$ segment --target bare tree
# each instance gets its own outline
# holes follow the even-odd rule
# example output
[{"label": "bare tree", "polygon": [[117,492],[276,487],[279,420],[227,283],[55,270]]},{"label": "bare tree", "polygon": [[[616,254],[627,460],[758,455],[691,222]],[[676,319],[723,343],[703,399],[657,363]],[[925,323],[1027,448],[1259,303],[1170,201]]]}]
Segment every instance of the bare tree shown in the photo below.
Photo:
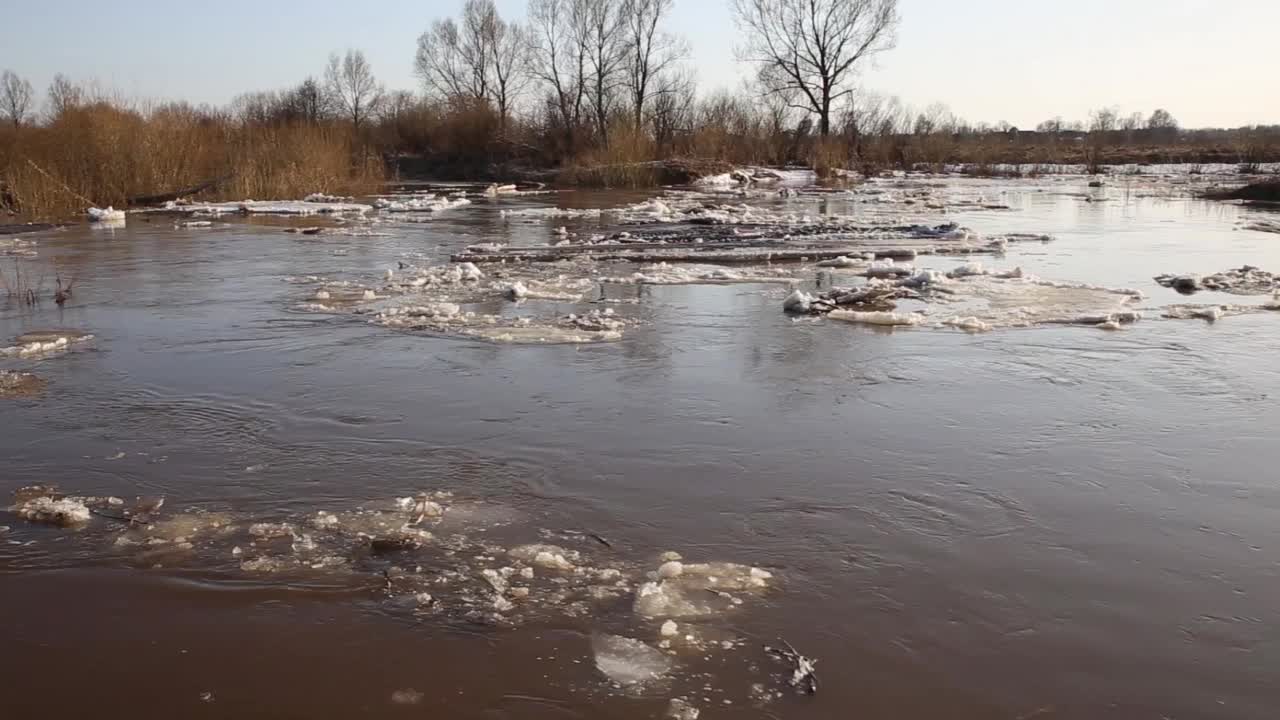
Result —
[{"label": "bare tree", "polygon": [[33,88],[29,82],[11,71],[7,70],[0,74],[0,109],[11,122],[15,128],[21,126],[31,109],[33,101]]},{"label": "bare tree", "polygon": [[1170,112],[1164,109],[1157,109],[1152,114],[1147,121],[1147,128],[1151,130],[1176,130],[1179,126],[1177,120],[1172,116]]},{"label": "bare tree", "polygon": [[1091,112],[1090,117],[1089,131],[1092,133],[1107,134],[1116,130],[1119,123],[1119,116],[1117,108],[1103,108]]},{"label": "bare tree", "polygon": [[565,131],[566,151],[573,152],[577,129],[581,124],[587,87],[587,53],[586,0],[530,0],[529,8],[531,68],[536,78],[548,87],[557,118]]},{"label": "bare tree", "polygon": [[738,24],[746,37],[745,44],[739,51],[740,58],[758,65],[758,79],[767,92],[796,91],[801,101],[796,107],[818,115],[821,135],[830,134],[833,105],[852,92],[850,83],[860,61],[894,47],[894,33],[898,23],[897,0],[732,0]]},{"label": "bare tree", "polygon": [[692,71],[665,73],[657,79],[660,85],[652,96],[651,108],[648,113],[653,128],[654,138],[659,152],[673,153],[678,133],[687,130],[693,125],[693,111],[696,105],[696,83]]},{"label": "bare tree", "polygon": [[623,0],[575,0],[584,7],[586,35],[587,63],[589,68],[588,93],[601,143],[607,147],[609,140],[608,120],[615,101],[616,92],[623,83],[627,48],[623,33],[626,19],[623,14]]},{"label": "bare tree", "polygon": [[499,18],[493,0],[467,0],[460,24],[451,18],[436,20],[429,29],[419,37],[415,63],[415,72],[423,82],[427,93],[450,101],[465,100],[488,100],[490,91],[490,77],[493,60],[493,43]]},{"label": "bare tree", "polygon": [[913,130],[915,135],[926,135],[938,133],[951,133],[955,131],[958,122],[955,116],[945,104],[939,103],[933,103],[917,116]]},{"label": "bare tree", "polygon": [[673,72],[678,64],[689,52],[687,45],[676,37],[660,31],[660,25],[673,8],[673,0],[624,0],[622,15],[627,46],[625,59],[626,73],[625,83],[630,102],[634,122],[637,127],[644,125],[646,104],[652,97],[670,89],[665,76]]},{"label": "bare tree", "polygon": [[58,73],[54,77],[48,90],[48,115],[50,120],[55,120],[67,111],[79,106],[83,100],[83,90],[77,86],[65,75]]},{"label": "bare tree", "polygon": [[378,85],[367,60],[361,51],[348,49],[342,58],[335,52],[330,58],[325,75],[326,89],[334,104],[343,114],[351,119],[354,127],[358,130],[363,122],[376,110],[383,92]]},{"label": "bare tree", "polygon": [[317,124],[330,114],[330,102],[320,84],[313,78],[309,77],[288,93],[284,100],[288,106],[291,115],[298,120],[310,124]]},{"label": "bare tree", "polygon": [[1063,131],[1065,123],[1061,116],[1056,117],[1042,122],[1036,127],[1036,131],[1042,133],[1054,134],[1055,135]]},{"label": "bare tree", "polygon": [[503,20],[495,15],[495,21],[492,27],[491,56],[492,71],[491,98],[499,113],[500,129],[505,132],[507,120],[520,96],[526,91],[531,75],[529,69],[530,49],[528,31],[517,23]]}]

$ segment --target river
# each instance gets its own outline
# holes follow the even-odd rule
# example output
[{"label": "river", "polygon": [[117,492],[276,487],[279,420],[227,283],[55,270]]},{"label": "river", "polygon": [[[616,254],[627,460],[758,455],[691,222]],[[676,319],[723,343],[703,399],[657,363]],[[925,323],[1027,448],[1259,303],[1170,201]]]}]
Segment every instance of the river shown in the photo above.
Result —
[{"label": "river", "polygon": [[[704,718],[1234,718],[1273,718],[1280,703],[1280,486],[1276,485],[1280,318],[1265,312],[1206,321],[1147,318],[1118,332],[1071,326],[1006,327],[978,334],[932,327],[891,329],[785,315],[780,283],[620,285],[609,292],[629,324],[616,342],[521,344],[385,327],[356,312],[303,312],[317,278],[373,287],[388,269],[438,263],[473,243],[545,244],[560,224],[581,233],[619,229],[609,215],[547,220],[499,213],[536,207],[609,208],[640,202],[654,193],[581,192],[486,198],[409,223],[219,217],[212,227],[176,228],[172,216],[132,215],[121,229],[75,227],[35,234],[38,257],[0,261],[76,278],[71,301],[29,308],[11,300],[0,313],[0,342],[36,328],[71,328],[94,336],[62,353],[0,360],[0,367],[34,372],[48,384],[38,395],[0,399],[0,494],[40,482],[77,495],[167,498],[155,519],[217,517],[227,528],[150,547],[146,531],[98,515],[83,529],[50,528],[0,513],[0,673],[13,717],[239,717],[658,718],[680,696]],[[928,179],[928,193],[987,197],[933,215],[983,233],[1046,233],[1053,242],[1018,243],[987,263],[1065,281],[1142,290],[1146,307],[1186,301],[1151,278],[1162,273],[1208,273],[1244,265],[1280,269],[1280,236],[1238,227],[1265,211],[1193,200],[1168,180],[1090,188],[1083,176],[1024,180]],[[706,595],[715,608],[684,619],[662,678],[622,688],[598,669],[592,639],[615,634],[659,647],[663,620],[637,613],[633,597],[666,553],[763,569],[768,586]],[[380,556],[353,537],[331,542],[343,568],[246,569],[250,556],[293,558],[300,538],[270,541],[245,533],[250,523],[285,522],[302,529],[316,513],[397,512],[393,499],[428,492],[445,510],[421,547]],[[506,615],[490,612],[482,570],[514,566],[502,553],[535,542],[560,547],[580,569],[561,577],[538,562],[530,600]],[[785,684],[791,667],[762,649],[783,640],[817,661],[818,694],[800,696]],[[920,214],[916,205],[845,204],[839,195],[796,198],[811,212]],[[600,306],[535,298],[521,306],[559,316]],[[337,231],[311,236],[283,232],[312,222]],[[1201,292],[1193,302],[1242,302],[1240,297]],[[947,269],[959,261],[923,255],[919,263]]]}]

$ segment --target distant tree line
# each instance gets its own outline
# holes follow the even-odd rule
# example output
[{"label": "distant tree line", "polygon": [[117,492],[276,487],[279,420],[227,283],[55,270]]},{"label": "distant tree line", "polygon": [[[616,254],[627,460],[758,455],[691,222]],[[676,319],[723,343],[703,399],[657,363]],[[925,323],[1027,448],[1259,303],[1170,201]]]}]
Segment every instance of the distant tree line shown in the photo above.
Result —
[{"label": "distant tree line", "polygon": [[[859,71],[869,59],[894,47],[899,20],[898,0],[730,0],[741,39],[736,58],[753,68],[751,80],[735,91],[699,91],[688,40],[672,29],[673,0],[530,0],[522,22],[502,17],[493,0],[467,0],[458,16],[433,18],[419,37],[411,59],[419,91],[386,91],[361,50],[333,54],[318,74],[284,90],[249,92],[222,108],[171,103],[140,105],[57,75],[41,104],[29,82],[6,70],[0,78],[0,113],[11,130],[0,138],[0,164],[17,157],[15,133],[25,129],[62,127],[64,118],[97,107],[132,113],[140,119],[186,117],[189,124],[221,127],[227,133],[259,129],[281,132],[293,128],[323,130],[326,138],[344,137],[353,173],[366,178],[372,158],[392,170],[440,176],[493,176],[562,167],[634,168],[660,158],[689,157],[745,163],[874,169],[951,163],[1189,161],[1257,162],[1280,159],[1280,127],[1259,127],[1224,130],[1185,130],[1165,108],[1146,115],[1102,107],[1080,122],[1053,117],[1032,128],[964,121],[940,103],[914,109],[895,97],[869,91],[857,85]],[[653,178],[624,171],[591,175],[607,182],[642,184]]]}]

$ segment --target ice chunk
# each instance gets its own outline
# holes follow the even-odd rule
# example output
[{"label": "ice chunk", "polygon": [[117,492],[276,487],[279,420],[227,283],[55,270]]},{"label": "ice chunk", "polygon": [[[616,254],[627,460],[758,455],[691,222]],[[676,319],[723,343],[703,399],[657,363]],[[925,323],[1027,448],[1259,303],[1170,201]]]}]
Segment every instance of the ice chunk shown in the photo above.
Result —
[{"label": "ice chunk", "polygon": [[812,302],[816,299],[813,296],[796,288],[784,301],[784,309],[786,312],[799,313],[805,313],[809,312]]},{"label": "ice chunk", "polygon": [[69,527],[85,524],[91,519],[90,509],[82,502],[72,498],[56,499],[46,496],[30,498],[13,509],[14,513],[30,522]]},{"label": "ice chunk", "polygon": [[663,564],[658,570],[658,577],[662,579],[672,579],[677,578],[684,573],[684,567],[682,563],[678,561],[671,561]]},{"label": "ice chunk", "polygon": [[883,326],[913,326],[921,324],[924,320],[924,316],[918,313],[906,313],[875,311],[868,312],[837,310],[830,313],[829,317],[847,322]]},{"label": "ice chunk", "polygon": [[596,635],[591,642],[597,669],[612,681],[620,685],[631,686],[642,684],[661,677],[671,671],[672,663],[669,657],[660,651],[638,640],[612,635]]},{"label": "ice chunk", "polygon": [[672,620],[667,620],[662,626],[660,632],[662,637],[667,638],[675,637],[679,632],[678,624]]},{"label": "ice chunk", "polygon": [[488,186],[485,191],[485,195],[488,197],[496,197],[502,194],[508,194],[517,192],[517,187],[512,184],[504,184],[500,185],[495,183]]},{"label": "ice chunk", "polygon": [[579,218],[600,217],[603,212],[599,209],[539,208],[528,208],[515,210],[502,210],[500,216],[504,218],[522,217],[541,218]]},{"label": "ice chunk", "polygon": [[523,283],[517,281],[506,286],[504,292],[505,296],[510,300],[515,301],[519,301],[525,299],[529,293],[527,286]]},{"label": "ice chunk", "polygon": [[179,204],[175,202],[169,202],[162,208],[148,212],[182,213],[196,215],[253,214],[301,215],[328,214],[364,214],[373,208],[365,204],[334,202],[330,203],[295,201],[262,201],[246,200],[241,202]]},{"label": "ice chunk", "polygon": [[974,316],[966,317],[953,317],[943,321],[944,325],[972,332],[985,332],[989,331],[993,328],[989,323],[985,322]]},{"label": "ice chunk", "polygon": [[251,525],[248,532],[252,536],[259,539],[272,539],[288,537],[295,537],[296,533],[294,528],[291,524],[285,523],[257,523]]},{"label": "ice chunk", "polygon": [[515,547],[508,554],[513,558],[545,569],[563,571],[572,571],[579,556],[576,552],[568,551],[558,546],[541,544],[533,544]]},{"label": "ice chunk", "polygon": [[856,259],[849,256],[841,256],[839,257],[822,261],[816,264],[818,267],[839,268],[844,268],[860,266],[865,263],[860,259]]},{"label": "ice chunk", "polygon": [[987,275],[988,273],[984,268],[982,264],[978,262],[971,262],[962,265],[950,271],[947,276],[954,279],[966,277]]},{"label": "ice chunk", "polygon": [[425,694],[419,691],[412,689],[396,690],[391,697],[393,703],[399,705],[419,705],[425,698]]},{"label": "ice chunk", "polygon": [[452,199],[446,198],[439,198],[433,195],[428,197],[418,197],[395,201],[384,199],[380,199],[375,202],[375,207],[390,213],[408,213],[415,212],[438,213],[470,205],[471,201],[462,197]]},{"label": "ice chunk", "polygon": [[936,270],[922,269],[915,272],[909,277],[900,280],[896,283],[901,287],[916,288],[924,288],[928,286],[943,283],[948,279],[948,276]]},{"label": "ice chunk", "polygon": [[668,720],[698,720],[700,715],[700,711],[685,700],[680,698],[671,699],[664,717]]},{"label": "ice chunk", "polygon": [[637,591],[633,609],[638,615],[648,618],[678,618],[704,616],[714,614],[714,608],[706,601],[692,598],[685,592],[680,584],[672,582],[650,582],[642,585]]},{"label": "ice chunk", "polygon": [[506,592],[509,585],[507,579],[500,573],[492,569],[483,569],[482,576],[491,586],[496,594],[500,595]]},{"label": "ice chunk", "polygon": [[485,276],[483,272],[473,263],[469,262],[464,262],[457,267],[461,273],[462,280],[467,281],[477,281],[482,280]]},{"label": "ice chunk", "polygon": [[117,210],[110,206],[105,209],[93,207],[88,208],[87,213],[91,222],[117,223],[123,223],[126,219],[126,213],[122,210]]},{"label": "ice chunk", "polygon": [[1174,305],[1165,309],[1162,316],[1172,319],[1201,319],[1211,322],[1215,322],[1226,316],[1229,310],[1235,309],[1230,306],[1211,305],[1207,306],[1183,305]]}]

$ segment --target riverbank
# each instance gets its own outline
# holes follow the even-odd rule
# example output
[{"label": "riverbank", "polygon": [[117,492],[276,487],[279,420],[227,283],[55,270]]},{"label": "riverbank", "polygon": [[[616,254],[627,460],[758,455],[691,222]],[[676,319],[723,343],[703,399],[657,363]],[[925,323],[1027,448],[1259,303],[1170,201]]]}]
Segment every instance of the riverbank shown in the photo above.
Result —
[{"label": "riverbank", "polygon": [[61,219],[83,213],[87,207],[123,207],[151,204],[184,195],[210,200],[297,197],[316,192],[347,195],[375,192],[386,175],[381,157],[366,150],[344,126],[299,124],[274,127],[241,124],[179,104],[145,113],[105,103],[68,109],[49,125],[0,128],[0,211],[33,220]]}]

